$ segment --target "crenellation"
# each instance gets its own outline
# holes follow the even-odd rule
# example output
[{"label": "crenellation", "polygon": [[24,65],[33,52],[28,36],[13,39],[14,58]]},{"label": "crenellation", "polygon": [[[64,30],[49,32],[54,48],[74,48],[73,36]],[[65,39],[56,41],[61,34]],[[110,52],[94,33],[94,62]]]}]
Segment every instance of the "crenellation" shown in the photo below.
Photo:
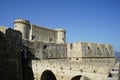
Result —
[{"label": "crenellation", "polygon": [[30,22],[27,20],[22,19],[18,19],[14,21],[14,24],[19,23],[28,24],[29,26]]},{"label": "crenellation", "polygon": [[97,43],[87,42],[76,42],[72,44],[69,44],[67,45],[68,57],[78,57],[83,58],[81,57],[85,58],[84,57],[90,58],[89,57],[95,58],[93,57],[114,57],[113,49],[111,45]]}]

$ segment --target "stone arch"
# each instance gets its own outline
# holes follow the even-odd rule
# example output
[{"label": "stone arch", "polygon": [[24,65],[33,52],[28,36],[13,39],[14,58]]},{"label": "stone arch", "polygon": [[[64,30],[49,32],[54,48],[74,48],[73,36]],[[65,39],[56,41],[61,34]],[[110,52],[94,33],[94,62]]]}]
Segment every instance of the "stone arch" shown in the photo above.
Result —
[{"label": "stone arch", "polygon": [[87,76],[79,75],[75,76],[70,80],[90,80]]},{"label": "stone arch", "polygon": [[71,80],[80,80],[82,76],[80,75],[76,75],[78,76],[74,76]]},{"label": "stone arch", "polygon": [[41,79],[39,80],[56,80],[56,77],[52,71],[48,70],[47,70],[43,72],[41,76]]}]

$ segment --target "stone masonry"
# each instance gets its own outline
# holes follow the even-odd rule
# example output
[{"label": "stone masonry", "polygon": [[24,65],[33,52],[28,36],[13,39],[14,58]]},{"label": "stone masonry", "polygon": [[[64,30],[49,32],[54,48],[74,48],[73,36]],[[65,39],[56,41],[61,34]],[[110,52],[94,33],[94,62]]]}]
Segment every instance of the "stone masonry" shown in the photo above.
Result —
[{"label": "stone masonry", "polygon": [[0,80],[23,80],[22,77],[22,66],[21,57],[20,48],[21,50],[22,35],[19,31],[16,31],[11,29],[3,28],[3,26],[0,30],[1,30],[0,33]]},{"label": "stone masonry", "polygon": [[84,42],[66,43],[66,33],[65,29],[56,29],[54,30],[32,24],[27,20],[20,19],[16,19],[14,23],[14,29],[20,31],[22,34],[22,42],[21,53],[23,57],[22,61],[23,69],[23,79],[26,80],[71,80],[106,80],[108,77],[112,69],[115,62],[114,54],[112,45],[107,44],[103,44],[90,42]]}]

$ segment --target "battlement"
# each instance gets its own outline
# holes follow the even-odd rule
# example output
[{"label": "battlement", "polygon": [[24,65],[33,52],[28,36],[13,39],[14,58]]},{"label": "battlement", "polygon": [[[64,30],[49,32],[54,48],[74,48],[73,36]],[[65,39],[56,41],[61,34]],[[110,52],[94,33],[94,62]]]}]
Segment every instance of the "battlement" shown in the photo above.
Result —
[{"label": "battlement", "polygon": [[89,42],[76,42],[72,44],[68,44],[67,47],[68,53],[68,57],[92,57],[90,58],[99,57],[114,57],[113,49],[112,45],[106,44],[95,43]]},{"label": "battlement", "polygon": [[29,24],[31,23],[27,20],[21,19],[16,19],[14,22],[14,24],[17,23]]}]

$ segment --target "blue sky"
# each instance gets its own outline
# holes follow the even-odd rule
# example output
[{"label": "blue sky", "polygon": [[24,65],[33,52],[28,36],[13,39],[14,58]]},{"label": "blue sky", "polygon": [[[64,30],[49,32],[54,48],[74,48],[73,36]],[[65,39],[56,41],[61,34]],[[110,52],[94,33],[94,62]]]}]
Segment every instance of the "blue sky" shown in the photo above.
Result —
[{"label": "blue sky", "polygon": [[59,28],[65,28],[67,31],[67,42],[73,42],[77,41],[105,43],[108,44],[112,44],[114,48],[114,50],[119,51],[120,51],[120,0],[0,0],[0,25],[1,25],[13,28],[13,24],[14,20],[20,18],[30,20],[31,23],[43,26],[54,29]]}]

